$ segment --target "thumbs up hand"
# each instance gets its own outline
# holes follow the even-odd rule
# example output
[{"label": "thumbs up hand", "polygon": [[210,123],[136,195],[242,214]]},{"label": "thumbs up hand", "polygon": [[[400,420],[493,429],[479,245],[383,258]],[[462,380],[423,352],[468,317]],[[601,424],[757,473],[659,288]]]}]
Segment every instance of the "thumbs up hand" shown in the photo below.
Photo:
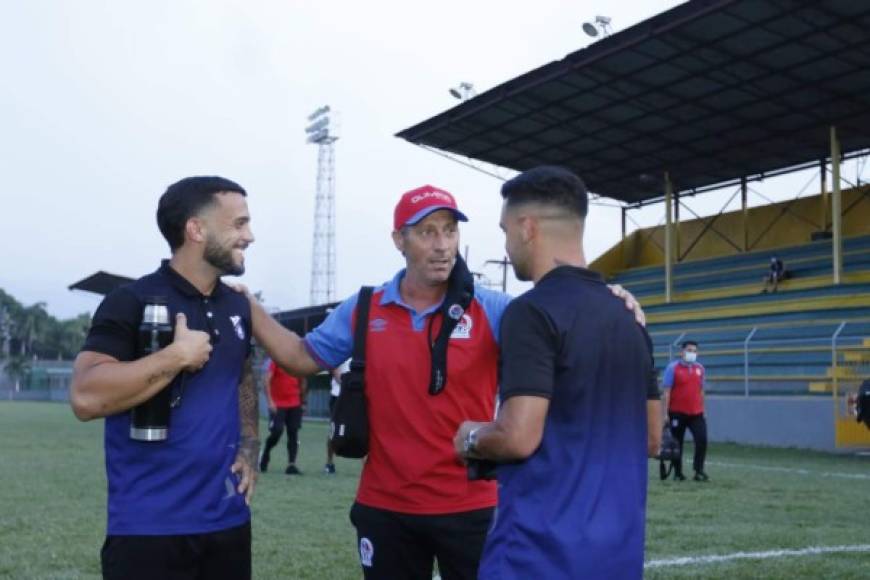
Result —
[{"label": "thumbs up hand", "polygon": [[171,346],[179,357],[184,370],[192,372],[197,371],[205,365],[209,358],[212,348],[207,332],[188,329],[186,317],[182,312],[176,316],[176,323],[173,342]]}]

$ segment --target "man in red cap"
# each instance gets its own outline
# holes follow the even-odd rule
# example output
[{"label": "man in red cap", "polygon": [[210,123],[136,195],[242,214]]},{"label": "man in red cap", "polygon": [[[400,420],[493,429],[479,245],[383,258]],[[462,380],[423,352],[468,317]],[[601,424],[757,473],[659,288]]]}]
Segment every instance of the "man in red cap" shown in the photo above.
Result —
[{"label": "man in red cap", "polygon": [[[452,440],[458,427],[464,420],[489,421],[494,415],[496,401],[499,321],[511,297],[475,284],[459,253],[458,221],[468,221],[451,194],[430,184],[405,193],[395,207],[392,238],[406,265],[392,280],[375,289],[371,300],[366,345],[365,388],[370,429],[369,450],[350,517],[357,531],[360,561],[366,579],[406,579],[431,578],[435,559],[444,580],[476,578],[481,552],[497,499],[495,481],[469,480],[466,468],[455,457]],[[255,299],[251,299],[255,336],[279,365],[302,377],[336,367],[352,355],[357,293],[340,304],[321,325],[301,339],[274,321]],[[629,294],[626,302],[632,307],[634,301]],[[464,294],[464,302],[453,299]]]}]

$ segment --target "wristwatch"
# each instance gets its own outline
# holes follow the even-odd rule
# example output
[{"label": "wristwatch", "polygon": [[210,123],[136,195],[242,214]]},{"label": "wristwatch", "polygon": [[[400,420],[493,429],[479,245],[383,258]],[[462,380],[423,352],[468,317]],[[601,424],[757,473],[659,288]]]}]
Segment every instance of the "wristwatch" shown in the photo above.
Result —
[{"label": "wristwatch", "polygon": [[465,456],[476,451],[477,437],[477,433],[480,428],[481,427],[477,427],[470,430],[466,435],[463,445],[463,449]]}]

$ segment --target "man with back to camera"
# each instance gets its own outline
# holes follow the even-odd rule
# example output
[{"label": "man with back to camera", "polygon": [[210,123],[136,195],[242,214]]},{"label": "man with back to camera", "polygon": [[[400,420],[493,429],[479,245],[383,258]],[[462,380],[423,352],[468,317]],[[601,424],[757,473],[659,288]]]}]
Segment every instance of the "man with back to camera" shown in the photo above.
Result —
[{"label": "man with back to camera", "polygon": [[643,566],[647,465],[647,397],[653,388],[651,344],[645,332],[606,287],[600,275],[587,269],[582,243],[588,204],[586,188],[578,177],[564,168],[547,166],[530,169],[504,184],[501,225],[506,237],[506,248],[518,280],[533,281],[535,287],[511,302],[502,317],[500,410],[494,423],[465,422],[458,428],[454,441],[457,454],[466,459],[483,459],[501,462],[498,468],[499,501],[494,523],[485,544],[479,579],[642,578]]},{"label": "man with back to camera", "polygon": [[[389,282],[376,289],[372,299],[367,338],[365,385],[370,426],[370,444],[350,518],[357,531],[361,565],[366,579],[431,579],[435,559],[442,579],[475,579],[483,543],[497,498],[494,481],[469,481],[465,467],[456,461],[451,439],[462,419],[486,420],[493,417],[497,384],[498,326],[509,296],[475,285],[473,298],[450,337],[446,365],[447,384],[439,394],[430,394],[432,365],[429,340],[437,336],[450,304],[444,304],[451,280],[469,280],[470,274],[458,254],[459,238],[458,221],[467,221],[450,193],[429,185],[405,193],[394,208],[393,243],[404,257],[406,266]],[[279,365],[301,377],[338,366],[352,355],[357,293],[340,304],[321,325],[302,339],[279,324],[248,294],[251,304],[255,336]],[[642,313],[631,295],[616,287],[628,307]]]},{"label": "man with back to camera", "polygon": [[707,444],[707,428],[704,413],[705,368],[697,361],[698,351],[698,343],[689,339],[682,343],[680,358],[671,362],[664,372],[663,381],[664,394],[663,405],[667,410],[670,429],[677,440],[681,451],[679,459],[675,462],[674,479],[680,481],[686,480],[682,470],[682,451],[686,428],[691,431],[694,442],[694,451],[693,466],[695,474],[693,480],[704,482],[710,480],[704,470]]},{"label": "man with back to camera", "polygon": [[302,475],[296,464],[299,447],[298,433],[301,427],[305,401],[307,394],[307,382],[305,378],[298,378],[287,373],[269,359],[264,379],[264,390],[269,411],[269,433],[259,461],[260,472],[266,472],[270,463],[271,451],[277,444],[286,429],[287,435],[288,464],[283,473],[289,475]]},{"label": "man with back to camera", "polygon": [[[108,487],[108,527],[101,555],[103,578],[125,580],[251,578],[250,502],[254,489],[259,442],[257,395],[251,364],[249,301],[220,282],[220,276],[244,273],[244,251],[253,241],[244,188],[221,177],[188,177],[170,186],[158,201],[157,223],[173,254],[154,272],[107,295],[96,312],[85,344],[76,359],[70,392],[71,406],[80,421],[105,417],[104,441]],[[173,403],[166,441],[137,441],[130,439],[131,410],[165,388],[171,389]],[[172,344],[139,359],[137,332],[143,316],[143,304],[157,296],[164,298],[176,327]]]}]

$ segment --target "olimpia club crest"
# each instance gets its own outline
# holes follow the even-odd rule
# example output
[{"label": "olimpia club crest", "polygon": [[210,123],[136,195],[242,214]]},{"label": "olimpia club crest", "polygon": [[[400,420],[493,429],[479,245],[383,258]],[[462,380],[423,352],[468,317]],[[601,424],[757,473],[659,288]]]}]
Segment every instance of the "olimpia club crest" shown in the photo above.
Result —
[{"label": "olimpia club crest", "polygon": [[451,339],[470,339],[473,325],[473,320],[469,314],[465,313],[461,317],[455,327],[450,336]]},{"label": "olimpia club crest", "polygon": [[244,328],[242,324],[242,316],[230,316],[229,318],[233,325],[237,337],[241,340],[245,340],[245,333]]}]

